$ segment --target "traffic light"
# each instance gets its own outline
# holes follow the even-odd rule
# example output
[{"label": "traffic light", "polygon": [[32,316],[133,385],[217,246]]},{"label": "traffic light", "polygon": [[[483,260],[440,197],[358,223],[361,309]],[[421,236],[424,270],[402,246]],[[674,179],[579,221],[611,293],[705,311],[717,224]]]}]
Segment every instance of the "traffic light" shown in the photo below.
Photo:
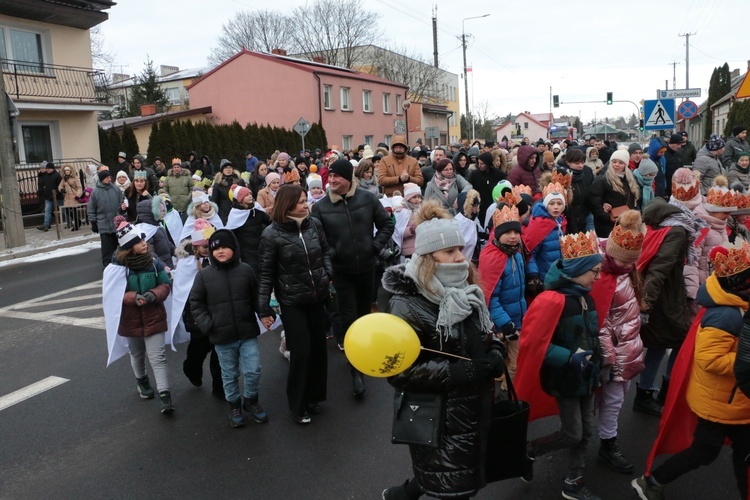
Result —
[{"label": "traffic light", "polygon": [[607,105],[612,105],[613,103],[613,93],[611,92],[607,92],[607,100],[606,98]]},{"label": "traffic light", "polygon": [[642,131],[644,130],[644,121],[641,117],[639,125],[639,130]]},{"label": "traffic light", "polygon": [[558,95],[554,95],[553,98],[553,106],[554,108],[558,108],[559,106],[559,97]]}]

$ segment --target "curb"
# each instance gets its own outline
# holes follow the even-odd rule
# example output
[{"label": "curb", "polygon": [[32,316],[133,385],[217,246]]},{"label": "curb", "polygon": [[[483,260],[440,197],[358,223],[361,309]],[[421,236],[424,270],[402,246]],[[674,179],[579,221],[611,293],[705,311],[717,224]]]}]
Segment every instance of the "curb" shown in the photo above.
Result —
[{"label": "curb", "polygon": [[37,247],[14,252],[11,249],[8,253],[0,254],[0,262],[6,262],[14,260],[60,249],[73,247],[99,240],[97,233],[89,236],[80,237],[73,239],[69,239],[57,240],[48,245],[41,247]]}]

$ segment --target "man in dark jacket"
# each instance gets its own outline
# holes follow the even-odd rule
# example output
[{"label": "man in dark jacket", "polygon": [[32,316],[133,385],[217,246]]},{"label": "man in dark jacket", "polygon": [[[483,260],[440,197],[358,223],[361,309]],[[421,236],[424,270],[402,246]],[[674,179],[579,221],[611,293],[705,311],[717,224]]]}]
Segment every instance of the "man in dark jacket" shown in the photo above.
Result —
[{"label": "man in dark jacket", "polygon": [[724,168],[728,170],[731,165],[737,161],[740,153],[746,152],[750,152],[750,144],[745,140],[747,136],[747,127],[743,125],[737,125],[732,130],[732,136],[726,142],[726,148],[721,158]]},{"label": "man in dark jacket", "polygon": [[669,197],[671,194],[671,183],[672,177],[675,171],[683,166],[683,162],[681,154],[681,150],[684,143],[684,139],[682,135],[678,134],[673,134],[669,140],[667,149],[664,155],[665,161],[666,162],[665,169],[666,191],[665,196]]},{"label": "man in dark jacket", "polygon": [[[186,161],[190,162],[190,169],[193,173],[197,170],[201,169],[201,161],[198,159],[196,151],[192,151],[189,153],[188,160]],[[206,172],[204,172],[204,175],[206,175]]]},{"label": "man in dark jacket", "polygon": [[492,199],[492,192],[497,183],[505,178],[505,174],[493,165],[491,153],[482,153],[478,159],[477,169],[469,172],[468,181],[472,186],[480,195],[480,208],[477,217],[479,221],[484,221],[486,212],[490,205],[498,201]]},{"label": "man in dark jacket", "polygon": [[[261,368],[257,337],[261,334],[255,314],[258,309],[258,282],[255,274],[250,266],[240,261],[240,252],[237,240],[231,230],[221,229],[214,232],[209,239],[209,254],[210,266],[200,271],[195,278],[189,297],[190,306],[197,326],[204,332],[208,332],[210,342],[215,346],[222,372],[225,396],[230,405],[230,426],[237,427],[244,425],[243,409],[250,414],[257,423],[268,422],[268,416],[258,402],[259,383]],[[244,379],[244,387],[240,395],[239,378],[241,371]]]},{"label": "man in dark jacket", "polygon": [[689,141],[687,131],[681,131],[680,134],[683,137],[684,141],[681,151],[682,160],[684,166],[692,165],[696,158],[697,154],[697,150],[692,142]]},{"label": "man in dark jacket", "polygon": [[51,225],[54,206],[54,198],[59,195],[57,189],[62,179],[60,175],[56,170],[53,162],[43,161],[38,174],[38,188],[37,192],[39,200],[44,202],[44,223],[36,228],[45,232],[50,229]]},{"label": "man in dark jacket", "polygon": [[242,261],[250,265],[258,276],[259,272],[258,260],[260,237],[265,228],[271,223],[269,215],[255,202],[251,190],[244,186],[231,185],[232,196],[232,207],[228,217],[226,228],[231,230],[235,234],[240,246],[240,257]]},{"label": "man in dark jacket", "polygon": [[135,154],[132,160],[132,164],[129,165],[127,172],[131,182],[134,180],[135,172],[138,171],[145,171],[147,174],[147,179],[148,191],[153,195],[157,194],[159,182],[154,171],[150,168],[145,166],[145,159],[139,154]]},{"label": "man in dark jacket", "polygon": [[[374,300],[374,273],[377,256],[385,252],[391,254],[386,246],[394,231],[394,223],[379,200],[373,193],[358,188],[352,183],[353,169],[352,164],[346,160],[337,160],[329,168],[329,195],[313,205],[312,216],[321,221],[331,253],[333,272],[333,283],[337,293],[342,320],[343,331],[346,332],[351,324],[358,318],[371,312],[371,307]],[[366,391],[362,374],[352,367],[354,397],[361,397]],[[377,231],[373,237],[373,227]]]},{"label": "man in dark jacket", "polygon": [[113,254],[118,245],[114,220],[115,216],[120,212],[123,202],[124,196],[122,191],[112,184],[112,179],[109,170],[102,170],[97,175],[97,184],[91,194],[87,209],[87,214],[93,232],[100,234],[102,262],[104,267],[111,263]]}]

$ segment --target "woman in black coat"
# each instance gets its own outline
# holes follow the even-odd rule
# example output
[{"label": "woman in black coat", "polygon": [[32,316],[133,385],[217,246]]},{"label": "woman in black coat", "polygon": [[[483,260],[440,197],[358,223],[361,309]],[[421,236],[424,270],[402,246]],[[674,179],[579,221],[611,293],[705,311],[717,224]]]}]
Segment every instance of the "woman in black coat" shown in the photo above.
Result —
[{"label": "woman in black coat", "polygon": [[618,150],[610,156],[609,166],[603,175],[597,176],[591,187],[589,199],[589,206],[594,218],[594,224],[597,236],[601,238],[607,238],[614,227],[616,219],[611,212],[625,206],[629,209],[636,209],[640,195],[640,189],[634,176],[628,167],[629,157],[627,150]]},{"label": "woman in black coat", "polygon": [[[383,287],[393,295],[390,300],[390,313],[404,319],[416,332],[423,347],[452,355],[448,356],[422,350],[416,361],[403,372],[388,379],[398,392],[443,395],[445,402],[445,416],[440,446],[435,448],[424,445],[409,444],[415,478],[403,484],[386,489],[382,494],[385,499],[415,499],[424,494],[437,498],[468,499],[485,485],[484,469],[490,414],[492,379],[503,373],[502,355],[489,342],[492,325],[481,289],[477,286],[475,270],[462,254],[463,238],[459,225],[433,202],[425,202],[417,216],[415,252],[406,264],[388,268],[383,275]],[[449,304],[460,302],[467,307],[455,308]],[[443,300],[447,295],[454,300]]]},{"label": "woman in black coat", "polygon": [[326,399],[327,372],[326,330],[326,316],[324,302],[329,293],[329,285],[333,273],[324,231],[320,222],[310,218],[306,192],[298,185],[286,184],[279,188],[271,215],[271,224],[262,232],[259,251],[259,260],[261,264],[259,284],[260,318],[266,328],[270,328],[273,323],[273,317],[269,303],[273,289],[281,309],[286,338],[286,346],[291,353],[287,387],[288,403],[294,419],[298,424],[308,424],[311,420],[310,415],[320,413],[319,403]]}]

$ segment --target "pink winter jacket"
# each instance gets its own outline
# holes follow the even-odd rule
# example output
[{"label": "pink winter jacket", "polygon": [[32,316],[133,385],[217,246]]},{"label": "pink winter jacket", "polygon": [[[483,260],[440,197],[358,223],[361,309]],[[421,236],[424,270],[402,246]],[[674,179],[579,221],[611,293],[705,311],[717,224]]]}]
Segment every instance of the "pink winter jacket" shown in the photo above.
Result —
[{"label": "pink winter jacket", "polygon": [[[720,245],[728,240],[726,228],[727,223],[726,220],[722,220],[715,217],[705,209],[704,204],[700,204],[693,210],[693,214],[697,217],[705,221],[710,227],[709,231],[707,235],[700,245],[696,248],[698,256],[698,270],[700,285],[704,284],[711,273],[709,266],[709,254],[712,248]],[[694,297],[696,296],[689,293],[689,297]]]},{"label": "pink winter jacket", "polygon": [[628,274],[618,275],[615,293],[607,316],[600,330],[599,337],[602,350],[602,366],[611,365],[611,375],[614,381],[620,382],[630,380],[644,369],[644,348],[639,334],[641,325],[640,314],[640,308],[630,281]]}]

